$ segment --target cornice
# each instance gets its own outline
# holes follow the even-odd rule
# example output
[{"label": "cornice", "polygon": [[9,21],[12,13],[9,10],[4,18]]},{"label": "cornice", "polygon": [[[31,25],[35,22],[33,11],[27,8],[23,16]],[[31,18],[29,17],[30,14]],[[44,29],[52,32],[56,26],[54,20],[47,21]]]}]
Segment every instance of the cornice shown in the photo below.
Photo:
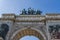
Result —
[{"label": "cornice", "polygon": [[3,14],[2,18],[0,18],[0,20],[9,20],[17,22],[29,22],[27,21],[32,22],[36,22],[34,21],[39,22],[46,22],[48,20],[60,20],[60,14],[46,14],[45,16],[39,15],[21,15],[9,14]]}]

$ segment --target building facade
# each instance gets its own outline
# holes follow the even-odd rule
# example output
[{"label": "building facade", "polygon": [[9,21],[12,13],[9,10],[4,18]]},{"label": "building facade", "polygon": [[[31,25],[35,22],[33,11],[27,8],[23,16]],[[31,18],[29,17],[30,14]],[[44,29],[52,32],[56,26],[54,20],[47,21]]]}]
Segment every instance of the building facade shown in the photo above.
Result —
[{"label": "building facade", "polygon": [[41,40],[60,40],[60,14],[47,14],[43,16],[44,15],[22,15],[8,14],[2,14],[2,17],[0,19],[0,40],[18,40],[24,36],[28,35],[32,35],[37,37]]}]

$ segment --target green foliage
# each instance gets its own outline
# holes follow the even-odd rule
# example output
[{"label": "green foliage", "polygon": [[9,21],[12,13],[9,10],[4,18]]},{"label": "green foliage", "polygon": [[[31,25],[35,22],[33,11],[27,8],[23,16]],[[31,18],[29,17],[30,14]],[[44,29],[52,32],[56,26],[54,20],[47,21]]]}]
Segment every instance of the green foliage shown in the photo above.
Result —
[{"label": "green foliage", "polygon": [[9,26],[6,24],[1,24],[0,29],[0,37],[1,37],[5,40],[5,37],[7,33],[9,30]]},{"label": "green foliage", "polygon": [[56,25],[52,26],[49,26],[49,32],[52,33],[53,31],[58,32],[60,28],[60,25]]}]

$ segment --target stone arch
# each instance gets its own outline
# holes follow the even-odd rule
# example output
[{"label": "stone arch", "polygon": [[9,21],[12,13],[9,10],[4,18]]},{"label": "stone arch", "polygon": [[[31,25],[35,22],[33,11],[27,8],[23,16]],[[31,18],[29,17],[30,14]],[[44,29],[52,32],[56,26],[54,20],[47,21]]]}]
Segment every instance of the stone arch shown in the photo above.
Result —
[{"label": "stone arch", "polygon": [[[15,34],[13,34],[13,36],[11,37],[11,40],[18,40],[23,37],[22,37],[27,36],[27,35],[34,36],[40,39],[40,40],[46,40],[46,38],[43,33],[43,36],[40,34],[40,32],[38,32],[37,30],[34,30],[34,28],[31,28],[30,29],[28,28],[29,29],[25,28],[19,31],[19,30]],[[44,36],[44,37],[43,37]]]}]

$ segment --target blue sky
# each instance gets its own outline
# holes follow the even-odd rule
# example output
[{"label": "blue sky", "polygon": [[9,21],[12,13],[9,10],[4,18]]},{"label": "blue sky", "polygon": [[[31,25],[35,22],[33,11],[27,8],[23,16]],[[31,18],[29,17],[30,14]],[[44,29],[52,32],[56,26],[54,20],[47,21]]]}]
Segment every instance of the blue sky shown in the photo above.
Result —
[{"label": "blue sky", "polygon": [[20,39],[21,40],[39,40],[37,37],[33,36],[25,36]]},{"label": "blue sky", "polygon": [[5,13],[11,13],[20,14],[20,11],[25,8],[26,9],[28,9],[30,7],[36,9],[34,10],[38,9],[42,11],[43,13],[41,14],[52,13],[60,13],[60,0],[0,0],[0,14]]}]

